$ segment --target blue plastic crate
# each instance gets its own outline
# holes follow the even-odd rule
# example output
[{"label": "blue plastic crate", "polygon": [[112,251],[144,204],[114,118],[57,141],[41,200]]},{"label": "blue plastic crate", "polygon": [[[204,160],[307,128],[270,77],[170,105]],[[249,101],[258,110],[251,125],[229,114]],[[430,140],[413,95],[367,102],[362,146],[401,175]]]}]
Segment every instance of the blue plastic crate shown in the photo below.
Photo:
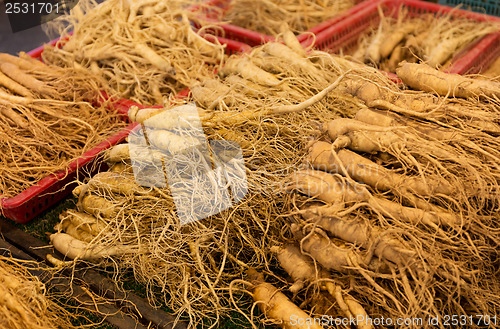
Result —
[{"label": "blue plastic crate", "polygon": [[465,9],[490,15],[500,16],[500,0],[469,0],[471,1],[463,0],[439,0],[438,4],[455,7],[456,6],[461,5],[461,9]]}]

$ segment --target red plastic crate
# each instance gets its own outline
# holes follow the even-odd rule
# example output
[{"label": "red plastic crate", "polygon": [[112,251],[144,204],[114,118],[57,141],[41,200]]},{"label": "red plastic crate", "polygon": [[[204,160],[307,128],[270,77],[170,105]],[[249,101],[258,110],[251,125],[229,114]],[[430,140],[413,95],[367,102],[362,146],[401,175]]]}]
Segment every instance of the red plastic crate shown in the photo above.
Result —
[{"label": "red plastic crate", "polygon": [[486,36],[476,43],[462,56],[453,62],[453,64],[447,71],[451,73],[455,73],[464,75],[467,74],[477,74],[486,71],[491,65],[500,55],[500,31]]},{"label": "red plastic crate", "polygon": [[[209,0],[204,2],[202,9],[202,12],[205,20],[212,21],[224,31],[224,37],[245,43],[253,47],[269,42],[275,41],[275,37],[253,31],[230,24],[224,23],[220,24],[224,14],[229,8],[231,0]],[[310,39],[313,34],[316,34],[322,31],[333,23],[336,23],[338,20],[336,16],[298,35],[299,42],[302,42],[307,39]],[[189,9],[193,11],[199,9],[201,5],[193,5]],[[216,34],[218,33],[215,29],[210,32]],[[364,0],[356,0],[355,3],[359,3]]]},{"label": "red plastic crate", "polygon": [[[216,24],[223,32],[223,37],[229,39],[244,43],[252,47],[260,45],[267,42],[271,42],[275,40],[275,38],[258,32],[253,31],[230,24],[225,23],[221,23],[224,12],[228,10],[230,4],[230,0],[208,0],[199,5],[193,5],[188,8],[188,10],[195,11],[202,8],[201,12],[203,17],[200,19]],[[206,29],[212,34],[219,35],[220,31],[216,29]]]},{"label": "red plastic crate", "polygon": [[298,40],[301,44],[306,45],[306,44],[311,45],[314,39],[314,36],[320,33],[331,26],[337,23],[341,20],[345,18],[347,14],[352,15],[365,7],[359,4],[365,0],[355,0],[356,5],[350,9],[347,10],[344,14],[340,14],[327,20],[308,30],[304,32],[297,36]]},{"label": "red plastic crate", "polygon": [[225,51],[228,56],[237,53],[241,53],[246,52],[251,50],[251,46],[243,42],[232,39],[231,39],[224,37],[217,36],[210,34],[203,34],[203,37],[209,41],[215,42],[216,38],[220,44],[226,45]]},{"label": "red plastic crate", "polygon": [[[396,17],[400,6],[405,6],[409,11],[408,15],[415,16],[429,13],[433,13],[440,16],[451,12],[452,17],[464,17],[479,21],[495,21],[500,22],[500,18],[464,10],[460,10],[449,7],[427,2],[416,0],[380,0],[376,1],[364,2],[352,8],[337,19],[333,21],[329,27],[323,26],[324,30],[317,34],[315,41],[311,38],[303,40],[302,45],[305,47],[313,47],[335,53],[339,53],[342,49],[343,53],[348,53],[357,47],[359,37],[369,29],[378,26],[380,19],[377,7],[380,5],[386,15]],[[479,68],[487,67],[483,60],[492,62],[498,55],[500,49],[492,50],[499,47],[498,42],[499,38],[498,34],[486,36],[467,52],[463,52],[454,56],[452,64],[447,71],[457,73],[472,73]],[[493,54],[480,54],[486,50]]]}]

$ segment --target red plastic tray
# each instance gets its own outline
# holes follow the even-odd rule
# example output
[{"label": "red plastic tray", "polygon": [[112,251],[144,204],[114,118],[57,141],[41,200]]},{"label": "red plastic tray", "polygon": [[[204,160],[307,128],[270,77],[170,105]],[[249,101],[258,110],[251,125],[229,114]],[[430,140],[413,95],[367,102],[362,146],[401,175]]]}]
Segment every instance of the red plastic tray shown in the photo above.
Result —
[{"label": "red plastic tray", "polygon": [[[276,39],[272,36],[271,36],[243,28],[228,23],[219,24],[225,11],[227,11],[230,5],[231,0],[209,0],[204,2],[203,7],[203,11],[204,19],[218,23],[217,25],[224,31],[224,37],[242,42],[254,47],[267,42],[271,42]],[[298,35],[299,42],[302,42],[307,39],[312,39],[311,36],[322,31],[333,23],[336,23],[338,20],[336,16]],[[189,8],[194,11],[199,9],[201,5],[194,5]],[[217,34],[217,30],[211,30],[211,33]],[[354,3],[359,3],[364,0],[358,0]]]},{"label": "red plastic tray", "polygon": [[318,34],[333,25],[344,19],[349,12],[349,16],[359,11],[365,7],[359,4],[366,0],[359,0],[355,1],[356,6],[349,9],[343,14],[338,15],[327,20],[323,22],[301,34],[297,36],[299,42],[304,45],[311,45],[314,39],[314,36]]},{"label": "red plastic tray", "polygon": [[[187,10],[196,11],[202,8],[201,12],[204,20],[215,23],[217,26],[223,30],[223,37],[229,39],[244,43],[252,47],[260,45],[264,43],[274,41],[274,37],[226,23],[220,23],[224,12],[228,10],[230,4],[230,0],[208,0],[199,5],[199,4],[190,6]],[[216,29],[207,29],[211,34],[218,35],[221,33]]]},{"label": "red plastic tray", "polygon": [[[465,17],[479,21],[486,21],[488,20],[500,22],[500,18],[464,10],[459,10],[449,7],[427,2],[416,0],[380,0],[376,1],[368,1],[358,4],[336,19],[331,21],[330,26],[322,25],[323,30],[317,34],[315,40],[311,38],[304,39],[302,43],[304,47],[313,47],[335,53],[342,51],[348,53],[357,47],[359,37],[371,27],[376,27],[380,20],[377,7],[380,5],[386,15],[396,16],[401,5],[404,6],[409,10],[409,15],[416,16],[428,13],[434,13],[438,15],[444,15],[451,12],[451,15],[455,17]],[[485,50],[492,51],[493,48],[500,48],[498,42],[499,38],[498,34],[486,36],[466,53],[456,54],[448,71],[456,73],[472,73],[479,68],[485,68],[498,56],[500,49],[498,49],[492,54],[480,54]],[[489,60],[490,63],[484,63],[483,60]]]},{"label": "red plastic tray", "polygon": [[500,32],[485,36],[462,56],[459,59],[455,60],[453,64],[447,71],[451,73],[463,74],[477,74],[486,71],[491,65],[500,55]]}]

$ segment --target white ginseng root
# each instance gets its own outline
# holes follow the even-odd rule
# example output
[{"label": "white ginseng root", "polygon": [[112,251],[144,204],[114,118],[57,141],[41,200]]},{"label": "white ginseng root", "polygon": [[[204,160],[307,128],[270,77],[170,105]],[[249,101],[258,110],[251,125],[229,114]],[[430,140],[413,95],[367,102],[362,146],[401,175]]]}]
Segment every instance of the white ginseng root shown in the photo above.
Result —
[{"label": "white ginseng root", "polygon": [[415,256],[415,252],[406,247],[398,240],[385,234],[382,229],[373,225],[357,220],[348,220],[328,213],[328,207],[323,211],[317,207],[313,207],[302,210],[302,216],[310,222],[314,223],[332,235],[343,240],[360,246],[368,250],[372,242],[377,241],[376,246],[373,252],[375,256],[381,257],[396,264],[408,264],[411,258]]},{"label": "white ginseng root", "polygon": [[352,266],[361,266],[378,273],[389,273],[389,266],[383,261],[372,257],[367,259],[359,252],[350,247],[341,241],[329,238],[325,231],[317,227],[308,232],[304,233],[299,225],[292,223],[291,229],[295,239],[299,241],[301,250],[307,253],[326,269],[336,271],[342,273],[350,273]]},{"label": "white ginseng root", "polygon": [[416,225],[421,223],[432,227],[436,229],[439,225],[450,226],[452,227],[460,223],[460,219],[454,214],[443,211],[430,211],[417,208],[404,206],[399,203],[378,197],[374,196],[361,184],[353,184],[345,181],[336,176],[326,172],[317,170],[303,170],[295,173],[292,177],[288,189],[294,189],[303,193],[311,197],[315,197],[322,201],[332,204],[350,204],[354,203],[365,202],[374,210],[380,212],[385,216],[391,217],[401,221]]},{"label": "white ginseng root", "polygon": [[[299,248],[292,244],[288,244],[282,247],[274,246],[270,250],[275,253],[281,266],[290,276],[295,281],[289,289],[291,292],[296,293],[303,287],[304,283],[319,281],[319,285],[330,293],[334,297],[345,316],[357,318],[360,317],[366,318],[367,314],[363,307],[353,297],[346,293],[343,293],[341,287],[335,284],[334,281],[326,271],[318,265],[316,267],[309,257],[301,253]],[[360,323],[356,326],[361,329],[368,329],[373,326]]]},{"label": "white ginseng root", "polygon": [[309,317],[309,315],[288,299],[288,297],[271,284],[264,281],[263,275],[252,269],[247,271],[250,281],[253,285],[252,294],[254,301],[267,318],[282,322],[281,323],[283,328],[288,329],[322,329],[323,327],[317,324],[293,324],[292,318],[305,319]]},{"label": "white ginseng root", "polygon": [[73,259],[77,259],[91,261],[99,260],[99,259],[107,257],[118,256],[128,253],[136,253],[137,249],[122,245],[109,246],[99,245],[92,245],[77,239],[66,233],[55,233],[50,236],[50,240],[54,248],[65,256]]}]

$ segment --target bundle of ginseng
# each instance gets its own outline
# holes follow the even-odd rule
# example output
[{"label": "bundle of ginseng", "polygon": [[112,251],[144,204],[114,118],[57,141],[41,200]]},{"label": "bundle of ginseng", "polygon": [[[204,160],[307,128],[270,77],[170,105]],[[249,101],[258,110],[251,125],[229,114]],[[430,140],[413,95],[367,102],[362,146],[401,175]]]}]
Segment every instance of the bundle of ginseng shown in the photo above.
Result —
[{"label": "bundle of ginseng", "polygon": [[[231,279],[240,278],[242,269],[255,267],[273,270],[277,288],[285,288],[281,272],[272,268],[269,250],[274,251],[286,272],[291,269],[278,256],[292,243],[314,268],[314,273],[289,274],[298,284],[292,284],[293,300],[311,316],[357,314],[372,317],[422,317],[479,312],[492,313],[498,305],[498,285],[494,272],[498,257],[493,187],[497,184],[493,164],[478,169],[477,156],[488,156],[483,149],[473,153],[461,151],[477,143],[468,132],[477,131],[474,120],[463,120],[470,112],[454,115],[448,112],[408,110],[409,105],[417,107],[419,99],[440,101],[445,105],[459,100],[401,90],[373,69],[359,66],[321,52],[306,53],[284,35],[285,45],[267,44],[242,57],[231,58],[220,72],[218,79],[209,79],[192,87],[192,95],[199,107],[187,115],[179,114],[173,105],[163,109],[130,109],[130,119],[142,124],[139,147],[133,150],[130,144],[116,147],[107,155],[117,173],[97,175],[75,192],[79,199],[79,213],[66,213],[58,229],[62,231],[52,237],[54,246],[70,257],[98,261],[110,259],[122,269],[133,267],[136,280],[164,290],[165,303],[178,314],[188,316],[195,325],[208,314],[216,327],[218,317],[227,314]],[[185,225],[180,225],[180,212],[174,191],[188,177],[195,193],[180,193],[181,200],[194,199],[191,214],[216,208],[223,196],[210,191],[210,181],[228,182],[217,176],[205,176],[187,164],[202,163],[203,151],[187,160],[185,152],[178,154],[182,170],[172,171],[165,161],[165,152],[186,147],[181,132],[194,125],[202,125],[207,140],[229,140],[240,145],[244,161],[248,194],[230,208]],[[358,112],[357,121],[364,120],[361,113],[371,113],[367,106],[393,106],[394,113],[383,113],[389,119],[364,124],[337,118]],[[154,185],[153,181],[137,184],[136,169],[142,172],[152,171],[167,177],[173,173],[178,175],[165,186]],[[291,171],[294,178],[288,188],[301,191],[307,198],[281,192]],[[458,140],[431,135],[447,129],[463,134]],[[264,318],[285,321],[271,308],[263,308]],[[468,199],[466,191],[475,180],[484,185]],[[253,292],[257,303],[274,303],[274,298]],[[252,276],[253,286],[276,292],[259,278]],[[295,171],[305,159],[318,170]],[[142,146],[149,148],[148,161],[137,159]],[[162,135],[175,136],[176,142],[163,143],[155,139]],[[294,210],[293,225],[283,216],[292,205]],[[489,146],[491,134],[486,132],[478,137]],[[322,139],[309,145],[310,150],[305,152],[310,136]],[[66,236],[82,229],[91,235]],[[208,152],[216,156],[222,154],[215,147]],[[236,302],[238,306],[245,302],[242,296]],[[394,147],[387,146],[386,140],[394,142]],[[225,161],[238,158],[233,153]],[[369,143],[361,138],[370,134]]]},{"label": "bundle of ginseng", "polygon": [[24,54],[19,57],[0,53],[0,135],[1,139],[0,194],[4,197],[11,197],[19,193],[48,175],[57,171],[66,169],[70,163],[95,146],[117,129],[125,125],[119,117],[104,106],[95,107],[88,101],[94,101],[98,91],[102,85],[98,78],[72,69],[64,69],[46,65]]},{"label": "bundle of ginseng", "polygon": [[[233,57],[220,72],[220,76],[193,86],[192,93],[196,105],[182,102],[159,109],[139,109],[134,107],[129,110],[130,119],[141,124],[135,134],[129,137],[129,142],[112,148],[106,155],[109,162],[114,164],[111,171],[94,176],[73,192],[79,199],[78,210],[65,213],[51,241],[57,249],[71,258],[87,260],[104,265],[112,261],[121,273],[132,268],[136,280],[149,286],[151,303],[164,303],[181,317],[188,317],[193,325],[206,321],[203,325],[216,327],[221,316],[227,315],[233,308],[229,301],[229,283],[249,267],[261,267],[268,262],[267,246],[278,245],[284,220],[279,217],[289,201],[289,195],[281,192],[286,176],[303,161],[305,145],[310,135],[315,133],[324,118],[332,119],[350,114],[357,100],[352,97],[335,97],[329,94],[349,73],[346,63],[325,53],[306,54],[299,48],[277,43],[266,45],[243,57]],[[203,217],[185,224],[182,219],[185,215]],[[229,188],[230,206],[224,210],[225,194]],[[203,133],[196,138],[189,137],[189,133],[199,133],[201,127]],[[152,292],[162,290],[161,300]],[[198,215],[213,213],[206,217]]]},{"label": "bundle of ginseng", "polygon": [[380,21],[377,28],[370,33],[362,35],[358,41],[358,48],[353,54],[353,58],[373,65],[385,71],[394,72],[400,62],[404,61],[415,62],[423,61],[434,67],[446,68],[454,55],[458,53],[476,40],[498,30],[498,23],[491,21],[482,22],[459,16],[453,11],[438,17],[432,14],[426,14],[414,17],[408,14],[408,9],[401,5],[395,18],[384,15],[383,11],[379,9]]},{"label": "bundle of ginseng", "polygon": [[57,329],[75,328],[70,321],[76,317],[56,302],[56,296],[49,294],[44,284],[27,269],[30,268],[36,268],[36,264],[25,261],[21,261],[8,257],[0,256],[0,324],[2,328],[9,329],[22,329],[26,328],[41,329]]},{"label": "bundle of ginseng", "polygon": [[[500,303],[496,268],[500,259],[498,249],[499,165],[497,85],[443,73],[422,64],[403,64],[397,72],[405,83],[416,88],[423,87],[440,94],[470,97],[466,99],[439,97],[428,93],[391,88],[366,79],[344,79],[339,89],[378,109],[360,108],[354,119],[342,118],[323,123],[321,138],[308,144],[307,166],[293,174],[288,189],[302,193],[295,200],[288,244],[294,244],[300,255],[315,265],[312,273],[286,263],[289,259],[297,259],[291,264],[298,264],[298,256],[286,256],[288,245],[274,248],[280,263],[295,283],[291,287],[293,292],[302,287],[294,302],[304,304],[317,317],[327,311],[313,301],[326,289],[323,282],[332,280],[357,300],[369,317],[412,318],[440,317],[451,312],[470,316],[478,311],[495,313]],[[416,328],[433,326],[424,319],[423,323],[405,323],[403,327]],[[332,303],[342,309],[342,301],[335,299]]]},{"label": "bundle of ginseng", "polygon": [[104,77],[110,88],[118,97],[129,99],[146,105],[159,104],[171,93],[177,93],[196,81],[213,75],[214,68],[224,60],[225,47],[212,38],[213,42],[206,39],[192,29],[191,22],[188,18],[189,12],[183,9],[189,2],[176,0],[139,2],[135,3],[125,0],[113,0],[98,5],[92,0],[78,2],[69,15],[61,16],[52,23],[52,29],[58,29],[58,35],[62,35],[64,40],[70,30],[74,31],[67,42],[63,41],[62,50],[57,47],[47,48],[43,55],[44,61],[64,67],[72,67]]}]

